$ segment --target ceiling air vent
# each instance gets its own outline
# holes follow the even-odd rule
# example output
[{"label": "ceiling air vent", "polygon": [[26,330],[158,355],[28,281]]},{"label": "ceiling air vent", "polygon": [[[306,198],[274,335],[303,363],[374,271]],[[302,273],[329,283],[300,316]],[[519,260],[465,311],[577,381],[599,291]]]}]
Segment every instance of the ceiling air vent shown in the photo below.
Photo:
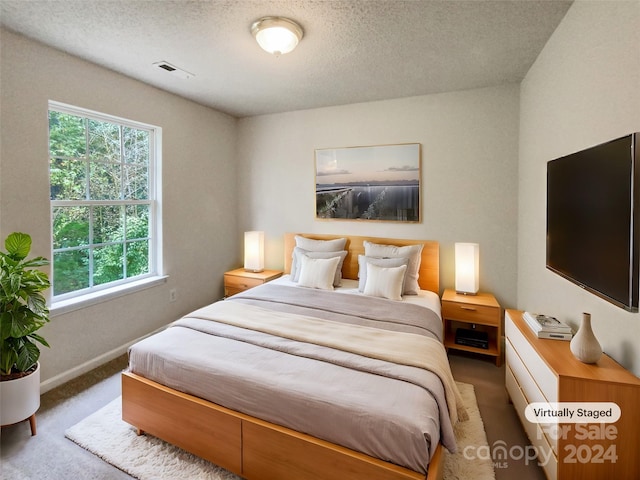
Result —
[{"label": "ceiling air vent", "polygon": [[168,72],[173,75],[183,79],[189,79],[195,76],[195,75],[179,68],[165,61],[161,61],[153,64],[153,65],[158,67]]}]

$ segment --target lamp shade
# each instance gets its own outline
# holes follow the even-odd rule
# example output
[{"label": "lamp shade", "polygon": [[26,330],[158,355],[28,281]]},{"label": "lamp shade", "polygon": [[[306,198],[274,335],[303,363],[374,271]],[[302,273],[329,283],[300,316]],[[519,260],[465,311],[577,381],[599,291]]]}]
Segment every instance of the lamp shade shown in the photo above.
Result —
[{"label": "lamp shade", "polygon": [[455,290],[459,293],[475,295],[479,289],[479,245],[475,243],[455,243]]},{"label": "lamp shade", "polygon": [[260,272],[264,270],[264,232],[260,231],[250,231],[244,233],[244,269],[247,271],[256,272]]},{"label": "lamp shade", "polygon": [[254,22],[251,27],[251,31],[261,48],[268,52],[277,56],[291,52],[297,45],[303,36],[303,30],[298,24],[289,19],[281,17],[264,17]]}]

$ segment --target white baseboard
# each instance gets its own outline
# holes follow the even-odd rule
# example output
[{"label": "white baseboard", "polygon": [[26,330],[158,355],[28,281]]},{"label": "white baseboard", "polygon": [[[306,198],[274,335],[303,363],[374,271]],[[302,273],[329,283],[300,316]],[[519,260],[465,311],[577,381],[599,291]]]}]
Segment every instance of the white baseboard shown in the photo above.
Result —
[{"label": "white baseboard", "polygon": [[42,394],[67,382],[104,364],[126,353],[130,346],[147,337],[165,329],[167,327],[162,327],[157,330],[118,347],[71,369],[44,381],[40,385],[40,392]]}]

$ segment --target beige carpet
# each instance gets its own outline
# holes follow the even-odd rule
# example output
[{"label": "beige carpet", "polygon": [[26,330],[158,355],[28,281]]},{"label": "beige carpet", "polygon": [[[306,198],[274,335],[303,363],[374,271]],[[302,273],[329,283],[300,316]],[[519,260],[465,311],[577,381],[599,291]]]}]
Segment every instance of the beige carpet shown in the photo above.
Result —
[{"label": "beige carpet", "polygon": [[[121,399],[118,398],[72,427],[65,432],[67,438],[132,476],[141,480],[174,480],[178,479],[201,480],[239,480],[239,477],[227,471],[152,436],[137,436],[133,428],[121,420]],[[474,458],[473,452],[479,447],[488,448],[484,427],[479,412],[473,387],[469,384],[457,383],[470,416],[469,421],[457,423],[456,432],[459,450],[457,454],[453,455],[447,453],[445,463],[445,480],[494,480],[495,476],[491,460]]]}]

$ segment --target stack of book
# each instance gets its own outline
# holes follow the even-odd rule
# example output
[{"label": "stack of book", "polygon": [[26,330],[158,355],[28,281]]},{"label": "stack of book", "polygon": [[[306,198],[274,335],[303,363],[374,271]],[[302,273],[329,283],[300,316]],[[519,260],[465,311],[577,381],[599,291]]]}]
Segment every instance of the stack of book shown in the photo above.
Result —
[{"label": "stack of book", "polygon": [[540,338],[563,340],[568,341],[572,339],[572,331],[569,326],[553,317],[544,315],[527,312],[525,312],[523,316],[525,321],[535,334]]}]

